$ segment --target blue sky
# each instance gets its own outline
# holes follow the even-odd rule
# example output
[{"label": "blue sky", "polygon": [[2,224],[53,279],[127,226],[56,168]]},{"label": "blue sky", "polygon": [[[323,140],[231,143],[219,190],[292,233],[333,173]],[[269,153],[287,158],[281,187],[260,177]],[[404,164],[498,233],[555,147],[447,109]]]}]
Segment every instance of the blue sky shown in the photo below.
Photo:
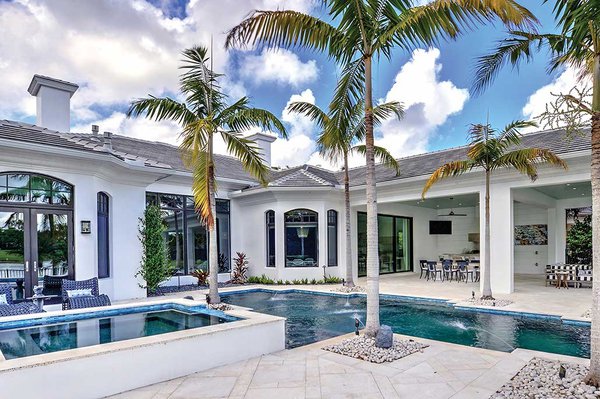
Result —
[{"label": "blue sky", "polygon": [[[75,7],[69,1],[15,0],[0,3],[0,75],[12,77],[0,90],[0,118],[35,121],[35,100],[27,95],[26,88],[33,73],[40,73],[75,82],[82,88],[73,96],[72,130],[88,131],[91,124],[100,124],[102,130],[153,140],[177,143],[177,125],[125,119],[124,114],[131,99],[147,95],[173,95],[177,90],[177,69],[180,51],[194,44],[208,44],[210,36],[215,36],[215,68],[228,74],[222,86],[234,97],[249,95],[256,106],[266,108],[282,118],[289,128],[290,142],[279,140],[274,144],[274,162],[280,166],[309,162],[331,167],[315,153],[314,142],[316,130],[308,121],[285,112],[286,104],[293,100],[313,101],[325,108],[336,84],[337,67],[323,55],[296,49],[276,49],[270,52],[246,51],[224,52],[224,32],[236,24],[254,8],[290,8],[315,14],[323,13],[313,0],[145,0],[79,2]],[[395,51],[391,60],[381,59],[374,69],[374,90],[376,98],[403,101],[407,106],[406,121],[385,123],[376,133],[380,144],[388,146],[396,157],[465,144],[468,124],[484,122],[488,114],[492,125],[502,126],[512,120],[538,114],[550,97],[550,91],[568,88],[574,79],[561,71],[549,76],[546,71],[547,54],[538,54],[532,63],[522,65],[519,72],[506,68],[483,95],[471,98],[467,92],[471,85],[475,58],[493,49],[496,41],[505,35],[503,27],[499,23],[468,32],[456,41],[440,43],[436,49],[424,49],[411,53]],[[522,1],[542,22],[541,32],[555,30],[551,6],[540,1]],[[361,164],[361,159],[354,159],[354,165]]]}]

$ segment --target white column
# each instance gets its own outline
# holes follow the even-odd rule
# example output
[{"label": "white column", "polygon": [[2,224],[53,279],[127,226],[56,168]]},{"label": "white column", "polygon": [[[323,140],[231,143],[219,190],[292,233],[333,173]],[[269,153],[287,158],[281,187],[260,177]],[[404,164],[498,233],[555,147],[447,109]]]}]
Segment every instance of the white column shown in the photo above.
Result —
[{"label": "white column", "polygon": [[[514,222],[512,193],[510,187],[501,185],[496,185],[492,184],[490,188],[490,233],[491,237],[490,248],[491,259],[490,270],[492,292],[502,294],[512,293],[514,290]],[[485,212],[484,205],[484,199],[482,199],[481,204],[482,211]]]}]

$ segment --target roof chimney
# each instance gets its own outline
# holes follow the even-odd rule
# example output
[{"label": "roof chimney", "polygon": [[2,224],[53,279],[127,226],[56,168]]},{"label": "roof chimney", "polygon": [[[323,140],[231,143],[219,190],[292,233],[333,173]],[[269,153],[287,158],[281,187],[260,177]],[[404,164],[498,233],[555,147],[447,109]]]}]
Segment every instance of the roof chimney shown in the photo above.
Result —
[{"label": "roof chimney", "polygon": [[264,161],[267,166],[271,167],[271,146],[273,142],[278,138],[273,135],[260,132],[247,136],[247,139],[254,141],[257,145]]},{"label": "roof chimney", "polygon": [[98,135],[99,131],[99,126],[97,125],[92,125],[91,128],[93,135]]},{"label": "roof chimney", "polygon": [[78,88],[78,85],[68,82],[36,74],[33,77],[27,92],[36,97],[36,125],[61,132],[68,132],[70,129],[70,99]]},{"label": "roof chimney", "polygon": [[108,152],[112,151],[112,133],[107,131],[106,130],[103,134],[103,142],[104,142],[103,146],[104,150],[108,151]]}]

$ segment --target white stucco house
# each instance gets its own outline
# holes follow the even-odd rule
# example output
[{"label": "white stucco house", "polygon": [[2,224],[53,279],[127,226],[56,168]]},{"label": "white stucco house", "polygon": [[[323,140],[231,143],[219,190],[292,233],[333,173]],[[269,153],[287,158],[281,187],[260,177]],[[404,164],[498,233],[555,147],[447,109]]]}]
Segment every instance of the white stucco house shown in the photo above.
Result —
[{"label": "white stucco house", "polygon": [[[38,100],[36,125],[0,119],[0,281],[13,281],[21,295],[29,295],[33,286],[53,277],[83,279],[99,276],[101,291],[116,300],[145,296],[135,275],[140,263],[141,247],[138,238],[138,221],[148,203],[157,203],[166,211],[168,255],[181,271],[180,284],[193,282],[190,271],[206,266],[207,248],[206,232],[193,213],[191,198],[191,176],[182,163],[177,147],[100,131],[92,126],[89,132],[70,132],[70,100],[78,85],[47,77],[35,75],[28,90]],[[568,161],[568,171],[543,166],[535,183],[514,172],[502,171],[494,176],[491,187],[491,248],[484,248],[479,239],[482,234],[483,175],[476,171],[435,185],[424,202],[420,198],[422,187],[429,174],[444,162],[464,157],[465,146],[400,159],[401,175],[381,167],[377,167],[381,273],[419,273],[419,260],[455,255],[477,257],[480,252],[491,250],[492,287],[496,293],[512,293],[516,274],[544,274],[546,264],[565,260],[567,209],[591,207],[590,166],[590,137],[586,136],[566,140],[562,131],[544,131],[525,135],[523,144],[551,149]],[[344,277],[345,256],[342,173],[307,165],[286,169],[273,169],[269,184],[264,188],[246,173],[235,158],[217,155],[218,204],[217,209],[221,280],[228,280],[231,260],[238,251],[248,254],[251,275],[265,274],[274,279],[322,278],[324,274]],[[352,260],[355,277],[365,275],[365,168],[351,169],[352,237]],[[529,226],[544,236],[535,242],[515,242],[515,226]],[[272,136],[257,133],[254,138],[263,150],[265,161],[270,163]],[[177,276],[169,283],[178,284]]]}]

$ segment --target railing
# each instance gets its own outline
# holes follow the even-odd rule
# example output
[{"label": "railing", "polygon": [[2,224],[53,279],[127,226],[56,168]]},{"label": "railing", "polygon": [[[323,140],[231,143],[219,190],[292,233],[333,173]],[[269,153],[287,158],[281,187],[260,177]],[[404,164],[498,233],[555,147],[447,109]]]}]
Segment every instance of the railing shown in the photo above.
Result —
[{"label": "railing", "polygon": [[[13,265],[3,268],[0,264],[0,279],[9,280],[20,279],[24,279],[25,274],[24,265]],[[38,269],[38,278],[42,279],[45,276],[66,276],[68,273],[68,265],[59,265],[57,266],[45,266]]]}]

